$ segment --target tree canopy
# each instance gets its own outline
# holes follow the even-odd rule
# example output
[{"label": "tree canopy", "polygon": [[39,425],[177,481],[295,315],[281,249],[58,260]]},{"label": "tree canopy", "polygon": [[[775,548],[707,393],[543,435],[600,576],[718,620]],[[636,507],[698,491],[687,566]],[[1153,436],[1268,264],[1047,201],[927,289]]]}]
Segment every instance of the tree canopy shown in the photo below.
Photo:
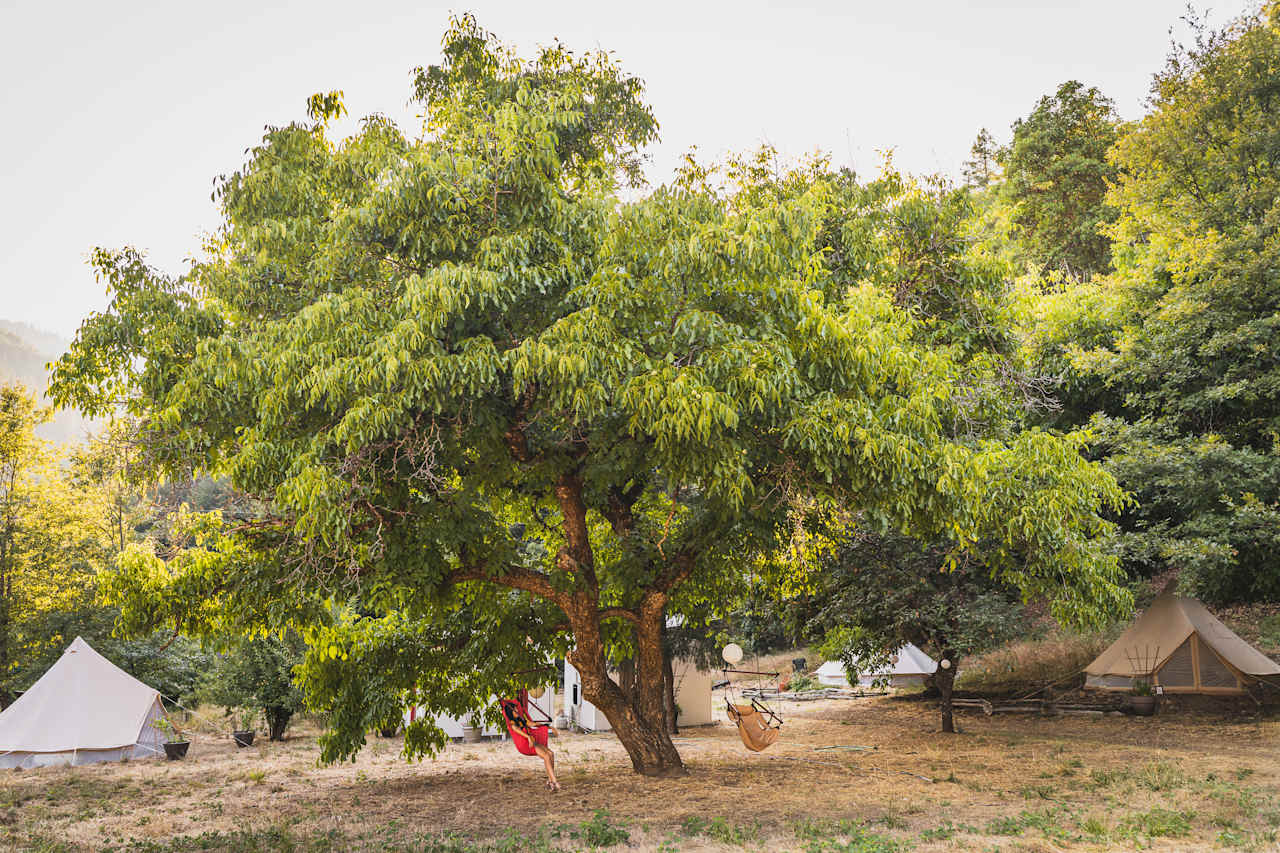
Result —
[{"label": "tree canopy", "polygon": [[34,434],[48,414],[22,385],[0,384],[0,700],[11,701],[15,691],[26,687],[33,678],[29,663],[63,650],[52,646],[58,639],[44,630],[44,616],[70,606],[84,585],[84,578],[102,565],[106,550],[94,523],[101,495],[59,475],[61,456],[49,443]]},{"label": "tree canopy", "polygon": [[[465,16],[445,34],[442,62],[415,74],[415,95],[427,113],[421,134],[411,136],[375,115],[348,139],[330,140],[327,122],[342,109],[339,95],[314,97],[309,120],[270,129],[242,168],[217,185],[225,223],[187,275],[165,277],[131,250],[98,252],[94,262],[114,295],[109,309],[88,319],[55,372],[54,395],[92,410],[122,403],[142,419],[142,438],[157,467],[212,469],[258,502],[252,517],[228,521],[192,514],[182,527],[190,546],[169,554],[132,548],[113,587],[134,630],[170,623],[195,634],[234,625],[249,632],[303,627],[312,646],[301,677],[334,722],[325,757],[345,757],[407,697],[452,712],[518,685],[550,655],[563,650],[582,675],[584,695],[607,715],[639,772],[661,774],[682,768],[664,721],[662,634],[666,615],[738,584],[751,559],[786,546],[797,524],[822,524],[806,507],[815,500],[840,506],[871,528],[949,537],[949,562],[981,544],[987,566],[1026,595],[1046,595],[1063,618],[1092,621],[1124,605],[1100,512],[1122,500],[1114,480],[1082,457],[1086,434],[1059,435],[1005,421],[1007,430],[966,429],[996,372],[953,335],[939,340],[926,305],[948,280],[913,240],[954,207],[896,176],[863,187],[817,163],[771,170],[767,153],[713,170],[691,160],[673,182],[626,201],[617,188],[635,178],[640,149],[658,130],[638,82],[605,53],[574,54],[557,44],[524,61]],[[976,284],[988,283],[993,271],[959,239],[947,255]],[[990,313],[979,286],[954,305],[985,341]],[[619,649],[634,659],[635,684],[625,689],[608,676]],[[437,747],[440,737],[423,724],[405,740],[410,752]]]},{"label": "tree canopy", "polygon": [[1108,152],[1119,136],[1119,120],[1112,101],[1097,89],[1074,80],[1063,83],[1054,94],[1042,97],[1030,114],[1013,125],[1013,139],[1001,158],[1004,176],[1000,192],[1012,206],[1012,223],[1028,257],[1042,267],[1086,279],[1109,268],[1110,242],[1100,229],[1115,217],[1107,197],[1108,184],[1116,178],[1116,165],[1108,159]]},{"label": "tree canopy", "polygon": [[1280,594],[1280,571],[1274,559],[1280,520],[1280,362],[1276,359],[1280,311],[1280,168],[1276,94],[1280,89],[1280,36],[1274,3],[1265,14],[1247,16],[1216,32],[1198,25],[1194,44],[1177,47],[1153,82],[1151,112],[1124,132],[1108,155],[1118,175],[1106,201],[1118,214],[1110,230],[1116,269],[1113,276],[1051,294],[1038,306],[1033,344],[1040,364],[1063,376],[1061,424],[1081,424],[1097,413],[1098,451],[1136,500],[1121,517],[1120,553],[1129,571],[1139,577],[1180,572],[1185,587],[1212,602],[1275,600]]}]

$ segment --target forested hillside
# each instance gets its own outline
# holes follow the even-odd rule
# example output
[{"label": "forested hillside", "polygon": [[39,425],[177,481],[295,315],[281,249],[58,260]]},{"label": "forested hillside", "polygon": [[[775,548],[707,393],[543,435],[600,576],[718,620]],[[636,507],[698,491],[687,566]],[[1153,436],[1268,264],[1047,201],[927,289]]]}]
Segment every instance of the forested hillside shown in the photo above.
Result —
[{"label": "forested hillside", "polygon": [[[1280,6],[1263,16],[1244,20],[1219,32],[1201,31],[1193,45],[1177,48],[1153,79],[1149,113],[1138,122],[1086,133],[1042,132],[1062,148],[1056,160],[1073,168],[1043,168],[1029,181],[1008,181],[995,192],[1021,222],[1064,180],[1084,188],[1053,217],[1059,221],[1072,214],[1092,223],[1108,248],[1095,265],[1053,263],[1063,252],[1032,251],[1040,270],[1030,294],[1027,339],[1038,371],[1054,379],[1059,408],[1047,426],[1087,426],[1100,439],[1093,449],[1134,499],[1121,515],[1117,552],[1132,578],[1177,577],[1183,588],[1218,604],[1280,599],[1280,297],[1280,71]],[[1091,96],[1092,110],[1062,103],[1060,99],[1014,128],[1014,142],[1005,160],[1010,167],[1023,149],[1020,139],[1035,124],[1079,127],[1107,116],[1104,102]],[[1023,243],[1039,247],[1046,231],[1017,227]],[[1109,133],[1115,140],[1100,155],[1095,140]],[[1105,180],[1105,193],[1097,194],[1098,174]]]},{"label": "forested hillside", "polygon": [[[20,383],[32,391],[43,395],[48,382],[47,364],[57,359],[70,345],[70,341],[25,323],[0,319],[0,383]],[[72,408],[54,414],[51,420],[38,428],[38,434],[43,438],[60,443],[76,441],[83,438],[92,424]]]}]

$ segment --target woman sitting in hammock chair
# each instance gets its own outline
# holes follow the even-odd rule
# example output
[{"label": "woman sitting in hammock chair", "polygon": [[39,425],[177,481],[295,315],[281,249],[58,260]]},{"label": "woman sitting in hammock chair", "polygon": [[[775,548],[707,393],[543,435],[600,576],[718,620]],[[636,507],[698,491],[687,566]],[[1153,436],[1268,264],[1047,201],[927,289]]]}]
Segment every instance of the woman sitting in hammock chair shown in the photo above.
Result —
[{"label": "woman sitting in hammock chair", "polygon": [[555,760],[553,751],[548,747],[548,739],[556,733],[547,725],[535,725],[530,721],[526,712],[526,707],[516,700],[503,699],[499,700],[505,722],[516,748],[521,754],[531,756],[536,755],[543,760],[548,778],[547,786],[550,791],[560,791],[560,786],[555,775],[554,768]]}]

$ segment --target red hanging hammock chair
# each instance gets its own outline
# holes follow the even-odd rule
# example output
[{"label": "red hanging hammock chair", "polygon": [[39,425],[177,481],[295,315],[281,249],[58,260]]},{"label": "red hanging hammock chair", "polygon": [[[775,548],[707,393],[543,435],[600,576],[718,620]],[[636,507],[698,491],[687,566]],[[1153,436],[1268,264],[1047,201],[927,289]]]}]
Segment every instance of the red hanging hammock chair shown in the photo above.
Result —
[{"label": "red hanging hammock chair", "polygon": [[518,752],[527,756],[537,755],[534,745],[548,746],[550,726],[546,725],[535,725],[529,720],[528,707],[529,701],[527,691],[521,690],[517,695],[517,699],[501,699],[499,702],[508,731]]}]

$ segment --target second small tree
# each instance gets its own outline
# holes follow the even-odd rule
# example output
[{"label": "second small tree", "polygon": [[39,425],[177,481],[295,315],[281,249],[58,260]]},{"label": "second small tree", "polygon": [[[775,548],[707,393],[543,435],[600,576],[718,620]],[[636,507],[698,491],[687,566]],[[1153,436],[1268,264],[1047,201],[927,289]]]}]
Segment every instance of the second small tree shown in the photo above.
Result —
[{"label": "second small tree", "polygon": [[[824,606],[817,620],[828,629],[828,635],[846,636],[848,648],[839,650],[839,658],[873,659],[870,668],[907,643],[913,643],[940,660],[931,680],[941,697],[942,732],[954,732],[951,698],[959,658],[997,645],[1017,633],[1024,619],[1016,590],[992,576],[987,567],[966,563],[948,569],[945,564],[946,547],[925,544],[900,534],[857,531],[831,552],[830,571],[824,575]],[[861,629],[836,632],[841,628]]]},{"label": "second small tree", "polygon": [[305,647],[300,637],[290,632],[285,638],[265,637],[243,640],[229,653],[220,657],[201,693],[205,700],[228,708],[241,707],[261,709],[266,721],[270,740],[281,741],[292,717],[303,705],[302,694],[293,683],[293,668],[301,662]]}]

